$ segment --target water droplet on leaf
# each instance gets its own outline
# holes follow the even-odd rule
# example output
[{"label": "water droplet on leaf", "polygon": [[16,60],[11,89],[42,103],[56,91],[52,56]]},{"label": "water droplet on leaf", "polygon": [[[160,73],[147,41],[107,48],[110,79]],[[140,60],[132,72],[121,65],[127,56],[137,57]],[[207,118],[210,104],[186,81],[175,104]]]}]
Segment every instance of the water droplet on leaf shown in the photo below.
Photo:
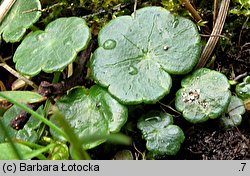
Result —
[{"label": "water droplet on leaf", "polygon": [[63,44],[67,46],[71,45],[71,39],[70,38],[66,38],[63,42]]},{"label": "water droplet on leaf", "polygon": [[166,51],[170,48],[168,47],[170,46],[166,45],[162,48]]},{"label": "water droplet on leaf", "polygon": [[109,50],[110,49],[114,49],[116,46],[116,41],[111,39],[109,39],[105,41],[103,45],[103,48]]},{"label": "water droplet on leaf", "polygon": [[158,29],[160,34],[162,34],[163,30],[163,28],[160,28]]},{"label": "water droplet on leaf", "polygon": [[138,69],[135,67],[134,66],[130,66],[129,69],[129,74],[132,75],[136,75],[138,73]]},{"label": "water droplet on leaf", "polygon": [[38,50],[39,49],[35,49],[31,52],[34,54],[37,54]]},{"label": "water droplet on leaf", "polygon": [[102,104],[100,103],[102,102],[97,102],[96,105],[97,108],[100,108]]},{"label": "water droplet on leaf", "polygon": [[142,47],[142,51],[145,55],[146,54],[148,53],[148,49],[146,48],[147,49],[143,48]]},{"label": "water droplet on leaf", "polygon": [[176,18],[173,23],[173,28],[176,28],[178,26],[179,22],[178,18],[177,20]]},{"label": "water droplet on leaf", "polygon": [[40,35],[36,36],[36,38],[39,42],[40,41],[44,39],[44,34],[38,34]]}]

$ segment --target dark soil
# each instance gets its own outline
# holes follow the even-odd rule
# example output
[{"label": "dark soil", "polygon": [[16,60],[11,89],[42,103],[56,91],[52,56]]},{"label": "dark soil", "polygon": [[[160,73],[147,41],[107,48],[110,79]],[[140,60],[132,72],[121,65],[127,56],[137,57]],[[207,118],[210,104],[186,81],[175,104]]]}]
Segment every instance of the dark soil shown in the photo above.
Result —
[{"label": "dark soil", "polygon": [[250,148],[249,144],[250,138],[250,131],[241,131],[241,133],[235,129],[228,130],[224,131],[223,130],[219,131],[214,131],[207,129],[202,128],[198,127],[194,129],[193,134],[188,136],[182,152],[186,153],[185,159],[192,159],[215,160],[222,160],[245,159],[250,159]]},{"label": "dark soil", "polygon": [[[246,160],[250,159],[250,130],[248,120],[244,121],[240,127],[227,130],[223,129],[211,123],[193,126],[185,121],[182,117],[174,119],[175,123],[183,129],[186,138],[177,155],[173,156],[158,156],[153,159],[195,160]],[[250,39],[249,26],[243,29],[242,26],[246,19],[245,17],[241,17],[230,15],[229,14],[222,34],[229,39],[223,40],[223,37],[219,42],[213,54],[217,57],[215,61],[210,67],[225,74],[229,79],[233,79],[237,76],[246,72],[249,72],[250,62],[250,47],[249,43]],[[148,111],[148,107],[144,107],[145,109],[136,108],[141,112],[133,112],[130,118],[127,124],[124,128],[122,132],[132,138],[135,146],[122,146],[106,143],[88,151],[93,159],[112,159],[116,152],[126,149],[130,150],[133,154],[146,151],[145,143],[140,133],[136,127],[137,118],[146,108]],[[0,68],[0,79],[9,91],[11,85],[15,78],[4,69]],[[2,42],[0,54],[3,58],[13,55],[14,51],[18,44],[10,44]],[[206,3],[203,8],[202,4],[197,4],[204,12],[202,16],[205,21],[210,21],[211,24],[212,15],[211,10],[204,9],[205,6],[212,7],[212,5],[207,5],[208,1],[201,1]],[[47,12],[50,13],[54,12],[53,18],[47,18],[43,21],[50,21],[64,15],[67,16],[70,10],[64,11],[62,10],[67,8],[63,8],[61,9]],[[51,75],[42,73],[33,80],[38,84],[43,80],[51,81]],[[76,15],[83,16],[90,13],[91,8],[87,9],[78,8],[75,12],[69,15]],[[97,17],[104,21],[98,28],[104,24],[111,15],[109,14],[101,14]],[[95,26],[97,22],[93,20],[88,20],[89,26],[91,27],[93,35],[95,34]],[[6,61],[10,66],[14,67],[14,63],[10,60]],[[172,98],[170,94],[166,99],[173,100],[175,95],[174,93]],[[159,109],[159,104],[155,105],[147,105],[153,109],[156,105]],[[42,28],[46,24],[40,23],[36,24]],[[44,6],[51,1],[43,0]],[[245,119],[250,119],[249,114],[245,114]],[[131,12],[133,9],[133,2],[129,7]],[[173,89],[177,89],[179,85],[173,85]],[[138,4],[138,8],[144,5],[142,4]],[[160,4],[149,4],[150,5],[162,5]],[[43,13],[44,17],[49,14]],[[74,11],[73,6],[70,11]],[[142,159],[141,154],[138,159]],[[174,112],[168,112],[170,113],[175,115]],[[207,40],[207,38],[203,38],[203,40]],[[165,103],[165,99],[161,101]],[[131,125],[131,129],[129,129],[129,125]],[[104,15],[103,20],[101,15]],[[145,156],[148,156],[147,151]],[[89,87],[89,85],[84,86]],[[148,3],[143,4],[147,5]]]},{"label": "dark soil", "polygon": [[249,127],[242,125],[240,127],[226,130],[227,129],[210,128],[212,127],[207,125],[205,126],[194,126],[185,134],[186,138],[180,150],[176,156],[170,156],[158,157],[158,159],[164,159],[185,160],[250,160],[250,131]]}]

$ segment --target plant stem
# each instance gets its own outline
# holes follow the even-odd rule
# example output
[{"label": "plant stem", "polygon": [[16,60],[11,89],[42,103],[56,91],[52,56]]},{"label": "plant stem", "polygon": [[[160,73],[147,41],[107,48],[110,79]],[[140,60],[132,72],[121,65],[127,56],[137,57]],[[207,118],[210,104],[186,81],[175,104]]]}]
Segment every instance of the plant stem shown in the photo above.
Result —
[{"label": "plant stem", "polygon": [[[45,103],[44,110],[45,113],[44,116],[46,119],[49,113],[49,110],[51,106],[51,103],[50,99],[47,99]],[[58,83],[58,82],[60,78],[61,72],[55,72],[54,75],[52,82],[53,83]],[[43,125],[39,128],[38,132],[38,136],[40,139],[42,135],[45,128],[45,125]]]},{"label": "plant stem", "polygon": [[133,0],[135,1],[134,4],[134,10],[133,15],[134,13],[133,18],[136,18],[136,14],[137,4],[137,0]]},{"label": "plant stem", "polygon": [[34,143],[32,143],[27,141],[21,140],[16,139],[15,142],[26,145],[27,146],[34,149],[39,149],[45,147]]},{"label": "plant stem", "polygon": [[192,15],[194,18],[196,22],[202,21],[202,18],[201,17],[191,4],[189,0],[181,0],[181,1],[186,8]]},{"label": "plant stem", "polygon": [[19,107],[32,115],[47,125],[55,131],[67,139],[67,137],[65,133],[59,128],[54,124],[47,119],[42,116],[36,112],[32,110],[26,106],[5,95],[0,92],[0,96]]},{"label": "plant stem", "polygon": [[213,26],[215,26],[216,21],[218,14],[218,0],[214,0],[214,7],[213,20]]},{"label": "plant stem", "polygon": [[34,25],[31,25],[30,28],[33,32],[41,29],[39,29],[39,28]]},{"label": "plant stem", "polygon": [[33,151],[29,154],[26,155],[24,159],[31,159],[35,157],[39,157],[40,154],[40,157],[42,153],[47,151],[51,148],[55,146],[57,144],[52,143],[54,144],[50,144],[45,147],[37,149]]},{"label": "plant stem", "polygon": [[[38,86],[33,82],[28,79],[24,76],[20,74],[17,72],[4,62],[2,62],[1,64],[0,62],[0,66],[1,66],[11,73],[13,75],[18,78],[22,80],[29,85],[35,89],[38,89]],[[1,60],[3,59],[1,58],[0,58]]]},{"label": "plant stem", "polygon": [[205,66],[213,51],[219,39],[218,35],[220,35],[224,26],[225,21],[227,14],[229,8],[230,0],[223,0],[221,4],[219,14],[212,32],[211,36],[208,41],[201,55],[200,61],[199,62],[196,67],[196,69],[201,68]]},{"label": "plant stem", "polygon": [[[202,21],[203,21],[200,15],[199,14],[191,4],[189,0],[180,0],[186,8],[192,15],[196,22],[198,23]],[[210,30],[207,26],[203,26],[205,27],[205,32],[209,34],[210,34]]]}]

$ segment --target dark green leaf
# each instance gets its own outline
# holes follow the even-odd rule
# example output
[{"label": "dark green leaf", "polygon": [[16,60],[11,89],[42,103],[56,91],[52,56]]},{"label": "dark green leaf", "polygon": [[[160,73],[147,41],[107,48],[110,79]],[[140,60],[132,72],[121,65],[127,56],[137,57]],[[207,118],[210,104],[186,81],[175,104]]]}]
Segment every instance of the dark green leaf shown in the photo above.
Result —
[{"label": "dark green leaf", "polygon": [[38,20],[42,13],[38,10],[41,10],[41,5],[39,0],[16,0],[15,4],[13,6],[4,19],[2,23],[0,23],[0,34],[6,42],[15,42],[20,41],[23,36],[28,28],[34,23]]},{"label": "dark green leaf", "polygon": [[230,85],[226,77],[222,74],[216,71],[214,71],[204,68],[203,68],[196,71],[192,74],[183,79],[181,83],[183,88],[180,89],[176,94],[176,98],[175,105],[177,109],[182,112],[185,119],[192,123],[198,123],[203,122],[209,119],[209,118],[213,119],[218,117],[224,112],[225,112],[228,105],[230,101],[231,96],[231,92],[229,90]]},{"label": "dark green leaf", "polygon": [[[9,144],[11,143],[1,143],[0,146],[0,160],[16,160],[20,158],[17,158],[15,153],[11,145]],[[32,152],[32,149],[28,147],[25,145],[17,143],[15,143],[17,149],[20,153],[23,158],[25,158],[25,155],[30,154],[28,153]]]},{"label": "dark green leaf", "polygon": [[108,88],[109,92],[120,100],[123,104],[135,104],[143,102],[148,103],[153,103],[159,100],[170,91],[171,85],[171,78],[169,74],[185,74],[192,70],[198,60],[201,51],[200,44],[200,37],[195,25],[190,20],[170,14],[170,12],[160,7],[147,7],[136,11],[136,15],[118,17],[107,24],[100,32],[98,36],[99,47],[95,52],[91,61],[92,75],[96,82],[101,85]]},{"label": "dark green leaf", "polygon": [[49,73],[57,71],[61,71],[69,64],[73,62],[77,55],[79,51],[87,47],[87,45],[91,37],[89,29],[84,19],[76,17],[70,17],[68,18],[59,18],[49,24],[44,31],[39,30],[34,32],[27,36],[19,46],[16,51],[13,58],[14,62],[16,62],[16,69],[20,72],[26,75],[35,76],[42,70]]},{"label": "dark green leaf", "polygon": [[[103,89],[95,85],[88,90],[83,88],[76,88],[70,91],[70,93],[58,100],[56,104],[60,112],[64,115],[66,120],[74,130],[74,131],[80,139],[88,138],[88,136],[94,136],[105,135],[118,132],[125,122],[126,122],[128,114],[126,107],[122,105],[113,98]],[[86,149],[92,148],[104,142],[106,140],[98,140],[98,141],[88,143],[87,141],[82,146]],[[64,138],[51,130],[52,135],[56,138],[63,140]],[[60,126],[60,122],[52,115],[51,120],[52,122]]]},{"label": "dark green leaf", "polygon": [[221,124],[225,127],[228,128],[229,128],[240,125],[242,120],[242,116],[245,112],[244,102],[239,98],[235,96],[232,96],[231,99],[230,103],[227,109],[226,113],[224,113],[220,119]]},{"label": "dark green leaf", "polygon": [[[35,92],[27,91],[3,91],[0,93],[2,93],[7,96],[21,103],[25,104],[30,103],[34,103],[39,102],[45,99],[39,94]],[[0,98],[0,101],[4,100],[1,96]]]},{"label": "dark green leaf", "polygon": [[[0,119],[3,123],[3,124],[6,128],[7,129],[10,136],[10,137],[21,140],[32,142],[34,142],[38,140],[38,136],[35,130],[36,129],[40,126],[41,122],[36,118],[32,116],[30,118],[26,124],[25,124],[24,128],[20,130],[16,130],[11,127],[10,125],[10,121],[18,114],[22,111],[22,110],[15,105],[5,112],[4,116]],[[1,128],[0,130],[0,142],[3,142],[7,140],[6,138],[7,137],[2,134],[4,134]],[[43,114],[43,111],[42,106],[36,111],[40,114]]]},{"label": "dark green leaf", "polygon": [[247,99],[249,99],[250,97],[250,76],[248,76],[244,78],[243,82],[236,85],[236,92],[239,97],[244,100]]},{"label": "dark green leaf", "polygon": [[143,135],[147,142],[146,145],[147,149],[155,154],[160,154],[175,155],[179,150],[185,138],[183,131],[178,126],[174,125],[173,124],[173,120],[172,116],[166,113],[162,112],[154,111],[150,111],[152,112],[147,113],[140,118],[137,124],[137,127],[142,131]]}]

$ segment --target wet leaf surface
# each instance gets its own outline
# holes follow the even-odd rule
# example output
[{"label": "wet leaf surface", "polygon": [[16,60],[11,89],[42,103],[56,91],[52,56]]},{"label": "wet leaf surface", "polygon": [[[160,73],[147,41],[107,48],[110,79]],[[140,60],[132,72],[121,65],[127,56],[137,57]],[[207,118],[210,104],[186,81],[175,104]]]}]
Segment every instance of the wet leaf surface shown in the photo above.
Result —
[{"label": "wet leaf surface", "polygon": [[147,149],[155,154],[160,154],[175,155],[179,150],[181,146],[181,143],[183,143],[185,138],[183,131],[178,126],[174,125],[173,124],[173,120],[172,116],[166,113],[158,111],[151,111],[142,116],[139,120],[137,124],[137,126],[142,132],[143,136],[147,142],[146,145]]},{"label": "wet leaf surface", "polygon": [[[0,159],[3,160],[15,160],[19,159],[16,155],[16,154],[13,149],[10,143],[1,143],[0,146],[0,154],[1,152]],[[23,156],[25,159],[25,155],[30,154],[32,151],[32,149],[25,145],[17,143],[15,143],[17,149],[20,153],[22,157]]]},{"label": "wet leaf surface", "polygon": [[199,123],[207,121],[209,118],[213,119],[219,117],[226,109],[230,101],[231,93],[229,89],[230,85],[225,75],[224,75],[219,72],[203,68],[196,71],[190,75],[183,79],[181,83],[183,88],[177,91],[175,105],[178,110],[183,113],[183,117],[187,120],[192,123]]},{"label": "wet leaf surface", "polygon": [[136,15],[118,17],[107,24],[100,32],[98,37],[99,47],[95,52],[92,58],[91,63],[92,75],[96,82],[101,85],[108,88],[109,92],[120,100],[123,104],[153,103],[160,99],[165,95],[169,93],[172,83],[171,78],[169,74],[184,74],[190,72],[197,62],[201,51],[200,44],[200,37],[195,25],[190,20],[180,17],[172,15],[169,11],[159,7],[147,7],[136,11]]},{"label": "wet leaf surface", "polygon": [[[38,139],[38,135],[36,131],[36,129],[40,126],[41,122],[36,118],[32,116],[30,117],[28,121],[21,130],[16,130],[12,128],[10,123],[13,118],[19,114],[22,110],[16,106],[15,105],[5,112],[4,116],[0,119],[3,123],[3,124],[8,131],[9,134],[11,138],[32,142],[36,142]],[[4,132],[1,128],[0,131],[0,142],[4,142],[8,140],[4,134]],[[43,114],[43,111],[41,106],[37,111],[39,114]]]},{"label": "wet leaf surface", "polygon": [[84,19],[77,17],[69,17],[67,18],[59,18],[52,22],[46,27],[45,31],[39,30],[32,33],[27,36],[18,47],[14,55],[13,60],[16,64],[16,69],[21,73],[27,75],[33,76],[37,75],[41,71],[51,73],[57,71],[61,71],[76,58],[78,52],[86,48],[89,41],[91,37],[89,29]]},{"label": "wet leaf surface", "polygon": [[244,102],[239,98],[235,96],[232,96],[230,102],[230,103],[227,109],[226,113],[224,113],[220,119],[221,124],[226,128],[232,128],[232,127],[240,125],[242,121],[242,116],[245,112]]},{"label": "wet leaf surface", "polygon": [[[2,91],[1,93],[21,103],[27,104],[28,103],[34,103],[39,102],[45,99],[39,94],[35,92],[27,91]],[[0,101],[4,100],[1,96],[0,98]]]},{"label": "wet leaf surface", "polygon": [[250,97],[250,76],[248,76],[244,78],[243,82],[236,85],[236,92],[239,97],[244,100],[247,99],[249,99]]},{"label": "wet leaf surface", "polygon": [[[12,42],[12,43],[20,41],[28,28],[34,23],[38,20],[41,15],[40,9],[41,11],[41,5],[39,0],[31,0],[33,1],[27,0],[17,0],[7,15],[4,19],[2,23],[0,23],[0,36],[2,33],[2,38],[7,42]],[[33,11],[34,9],[39,9],[39,10]]]},{"label": "wet leaf surface", "polygon": [[[115,133],[119,131],[126,121],[128,116],[127,107],[126,107],[118,102],[107,92],[99,86],[95,85],[89,89],[79,88],[72,89],[69,94],[64,96],[58,100],[56,104],[62,114],[64,114],[65,118],[73,129],[75,133],[80,139],[89,138],[89,136],[94,136],[107,135],[111,133]],[[106,141],[104,140],[99,140],[95,142],[87,142],[82,145],[86,149],[92,148]],[[53,137],[59,139],[64,140],[62,136],[60,136],[52,130],[51,131]],[[50,120],[54,123],[60,126],[60,123],[53,115]]]}]

